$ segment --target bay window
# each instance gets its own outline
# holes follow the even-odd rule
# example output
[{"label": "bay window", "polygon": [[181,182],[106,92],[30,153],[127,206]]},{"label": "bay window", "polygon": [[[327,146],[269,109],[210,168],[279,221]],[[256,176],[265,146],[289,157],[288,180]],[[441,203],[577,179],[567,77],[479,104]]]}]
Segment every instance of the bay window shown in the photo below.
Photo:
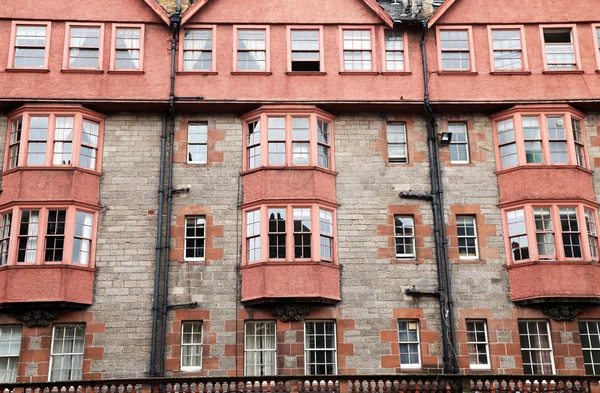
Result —
[{"label": "bay window", "polygon": [[[245,117],[244,160],[244,169],[247,170],[262,167],[318,167],[333,170],[333,155],[332,148],[333,144],[332,117],[320,111],[292,110],[282,113],[276,110],[271,113],[261,110],[252,113]],[[265,131],[261,133],[261,127],[266,127]]]},{"label": "bay window", "polygon": [[582,203],[574,203],[563,202],[556,204],[529,204],[519,207],[507,209],[505,212],[507,253],[513,263],[528,261],[598,261],[598,227],[597,212],[596,208]]},{"label": "bay window", "polygon": [[15,112],[9,120],[10,137],[6,139],[8,152],[5,159],[5,170],[28,166],[43,167],[78,167],[100,172],[100,164],[98,158],[102,149],[103,115],[77,107],[54,108],[49,112],[41,108],[24,108]]},{"label": "bay window", "polygon": [[91,267],[93,263],[93,256],[95,244],[95,231],[97,216],[96,212],[73,206],[37,206],[16,206],[0,212],[0,265],[46,264],[51,263],[74,264]]},{"label": "bay window", "polygon": [[[535,164],[536,165],[571,165],[589,169],[583,124],[583,114],[564,106],[554,111],[539,111],[522,108],[514,109],[497,116],[493,116],[497,151],[499,169]],[[509,118],[503,114],[510,114]]]},{"label": "bay window", "polygon": [[[334,239],[335,233],[335,212],[333,208],[316,204],[304,205],[275,203],[246,210],[244,216],[245,237],[244,248],[245,259],[248,263],[272,261],[317,261],[333,263],[335,259]],[[262,226],[261,221],[267,225]]]}]

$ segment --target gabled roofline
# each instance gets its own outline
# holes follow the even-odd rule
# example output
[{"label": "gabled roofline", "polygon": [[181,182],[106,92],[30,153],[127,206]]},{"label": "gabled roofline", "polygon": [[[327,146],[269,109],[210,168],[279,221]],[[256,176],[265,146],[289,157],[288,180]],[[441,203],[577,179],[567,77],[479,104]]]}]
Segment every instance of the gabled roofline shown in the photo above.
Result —
[{"label": "gabled roofline", "polygon": [[170,19],[168,14],[165,9],[160,6],[157,2],[156,0],[144,0],[144,1],[159,17],[165,24],[169,26],[170,24]]},{"label": "gabled roofline", "polygon": [[436,10],[429,20],[428,24],[428,28],[431,28],[444,13],[457,1],[455,0],[445,0],[443,4]]},{"label": "gabled roofline", "polygon": [[[361,0],[390,27],[393,27],[394,22],[390,15],[389,15],[377,4],[376,0]],[[189,21],[198,11],[201,8],[211,0],[197,0],[193,5],[184,12],[182,19],[182,25]],[[151,2],[153,0],[144,0],[147,2]]]}]

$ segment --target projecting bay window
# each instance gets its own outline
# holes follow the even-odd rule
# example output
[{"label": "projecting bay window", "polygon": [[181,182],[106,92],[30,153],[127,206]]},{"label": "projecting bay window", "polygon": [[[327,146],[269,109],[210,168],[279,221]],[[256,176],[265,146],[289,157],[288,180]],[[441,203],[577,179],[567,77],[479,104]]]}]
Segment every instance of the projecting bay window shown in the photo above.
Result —
[{"label": "projecting bay window", "polygon": [[[244,169],[249,170],[261,167],[316,167],[333,170],[333,136],[331,118],[310,113],[304,112],[291,114],[272,114],[262,113],[259,117],[251,116],[245,123],[246,138],[244,140]],[[266,125],[267,129],[260,129]]]},{"label": "projecting bay window", "polygon": [[264,321],[260,322],[245,322],[244,358],[245,372],[245,376],[255,376],[276,375],[276,323],[273,321]]},{"label": "projecting bay window", "polygon": [[580,62],[577,38],[576,25],[540,25],[540,32],[543,45],[543,52],[545,63],[545,67],[546,71],[571,71],[580,69]]},{"label": "projecting bay window", "polygon": [[15,207],[0,213],[0,265],[51,264],[59,263],[64,264],[76,264],[82,266],[92,266],[95,242],[96,213],[73,206],[59,208],[42,206],[36,207]]},{"label": "projecting bay window", "polygon": [[507,210],[505,214],[507,229],[507,251],[510,251],[510,258],[513,263],[542,260],[551,261],[598,261],[598,227],[597,212],[595,208],[579,203],[570,203],[565,202],[560,204],[536,205],[526,205],[515,209]]},{"label": "projecting bay window", "polygon": [[[245,244],[244,251],[247,263],[270,261],[318,261],[335,264],[335,211],[328,207],[317,205],[290,205],[274,204],[272,205],[264,205],[257,209],[248,209],[245,214]],[[261,220],[267,224],[264,228],[260,225]]]},{"label": "projecting bay window", "polygon": [[496,144],[498,156],[498,167],[502,169],[518,166],[532,165],[569,165],[589,168],[587,150],[585,143],[585,132],[583,126],[583,114],[573,111],[566,112],[562,109],[554,112],[537,113],[524,110],[518,110],[511,117],[498,120],[494,122]]},{"label": "projecting bay window", "polygon": [[293,72],[324,72],[323,65],[322,28],[296,27],[288,28],[290,48],[290,59],[288,67],[288,71]]},{"label": "projecting bay window", "polygon": [[7,140],[8,153],[5,159],[5,170],[28,166],[33,167],[77,167],[99,172],[100,168],[99,158],[102,146],[103,119],[90,112],[81,108],[72,111],[67,109],[63,112],[18,111],[16,117],[10,119],[10,136]]}]

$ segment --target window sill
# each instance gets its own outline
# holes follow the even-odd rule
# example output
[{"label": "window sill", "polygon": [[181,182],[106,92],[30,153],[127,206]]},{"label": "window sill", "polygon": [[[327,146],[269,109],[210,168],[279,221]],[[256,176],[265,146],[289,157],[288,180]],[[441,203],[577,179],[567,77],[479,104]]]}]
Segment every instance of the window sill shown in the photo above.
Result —
[{"label": "window sill", "polygon": [[416,265],[421,264],[424,262],[421,260],[413,258],[409,258],[403,259],[395,258],[390,261],[391,264],[414,264]]},{"label": "window sill", "polygon": [[146,72],[143,70],[108,70],[107,72],[110,74],[143,74]]},{"label": "window sill", "polygon": [[580,166],[574,165],[567,165],[545,164],[526,164],[524,165],[519,165],[495,171],[494,173],[497,175],[508,173],[525,169],[526,170],[545,169],[549,170],[564,169],[575,169],[591,175],[594,174],[592,170]]},{"label": "window sill", "polygon": [[191,372],[200,372],[202,371],[202,367],[181,367],[179,371],[182,372],[186,373]]},{"label": "window sill", "polygon": [[268,71],[233,71],[232,70],[231,75],[263,75],[265,76],[272,75],[272,72]]},{"label": "window sill", "polygon": [[26,68],[13,67],[9,68],[6,68],[5,71],[8,72],[15,72],[34,73],[47,73],[51,71],[47,68]]},{"label": "window sill", "polygon": [[339,74],[342,75],[379,75],[379,72],[375,71],[340,71]]},{"label": "window sill", "polygon": [[84,168],[79,167],[65,166],[19,166],[5,171],[0,175],[4,176],[15,172],[22,171],[77,171],[101,177],[102,173],[92,170]]},{"label": "window sill", "polygon": [[317,72],[299,71],[287,71],[286,73],[287,75],[296,76],[319,76],[326,75],[326,72]]},{"label": "window sill", "polygon": [[574,69],[576,70],[553,70],[545,69],[542,74],[584,74],[584,70]]},{"label": "window sill", "polygon": [[93,69],[61,69],[61,72],[64,73],[73,73],[92,74],[101,74],[105,72],[103,70]]},{"label": "window sill", "polygon": [[410,75],[413,73],[409,71],[384,71],[380,73],[383,75]]},{"label": "window sill", "polygon": [[572,260],[536,260],[534,261],[529,260],[521,262],[519,261],[504,265],[507,270],[526,266],[539,265],[575,265],[579,266],[584,265],[592,265],[600,268],[600,264],[598,261]]},{"label": "window sill", "polygon": [[512,71],[510,70],[504,71],[497,70],[495,71],[490,72],[491,75],[530,75],[531,73],[531,71],[526,70],[518,71],[516,70]]},{"label": "window sill", "polygon": [[184,163],[191,166],[207,166],[208,164],[208,162],[191,162],[187,161],[189,162]]},{"label": "window sill", "polygon": [[216,75],[219,73],[216,71],[203,71],[199,70],[197,71],[185,70],[187,71],[177,71],[177,74],[180,75]]},{"label": "window sill", "polygon": [[262,167],[254,168],[245,170],[240,173],[243,176],[252,173],[265,170],[315,170],[330,174],[336,176],[338,173],[332,170],[325,168],[317,166],[266,166]]},{"label": "window sill", "polygon": [[31,262],[18,262],[18,264],[14,264],[4,265],[0,266],[0,270],[25,269],[29,269],[33,268],[40,269],[54,269],[58,267],[66,269],[72,269],[86,271],[94,272],[96,269],[87,265],[83,265],[74,263],[66,262],[47,262],[43,263]]},{"label": "window sill", "polygon": [[437,71],[437,74],[441,76],[473,76],[478,75],[478,72],[474,71]]},{"label": "window sill", "polygon": [[289,265],[298,266],[304,266],[317,265],[329,267],[336,269],[340,269],[340,266],[336,263],[322,261],[303,260],[299,261],[264,261],[248,262],[241,266],[240,269],[244,270],[260,266],[291,266]]},{"label": "window sill", "polygon": [[460,258],[460,256],[457,260],[456,258],[454,262],[456,264],[484,264],[487,262],[486,261],[479,258]]}]

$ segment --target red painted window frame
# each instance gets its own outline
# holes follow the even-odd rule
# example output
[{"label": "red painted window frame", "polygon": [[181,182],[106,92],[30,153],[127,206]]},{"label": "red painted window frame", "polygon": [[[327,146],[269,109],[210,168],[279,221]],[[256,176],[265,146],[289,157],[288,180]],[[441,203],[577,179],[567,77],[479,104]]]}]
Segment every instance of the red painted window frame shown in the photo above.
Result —
[{"label": "red painted window frame", "polygon": [[[327,171],[335,171],[334,152],[334,116],[313,106],[274,106],[272,107],[263,107],[242,116],[244,133],[243,142],[243,171],[250,171],[262,168],[276,168],[291,167],[318,168]],[[309,165],[298,165],[293,164],[292,148],[292,128],[291,119],[295,117],[309,117],[310,152]],[[270,165],[268,162],[268,117],[285,117],[285,127],[286,159],[284,165]],[[249,168],[248,157],[248,124],[260,119],[260,166],[253,168]],[[328,169],[318,165],[318,147],[317,120],[319,119],[326,121],[329,125],[329,160],[330,164]]]},{"label": "red painted window frame", "polygon": [[[487,27],[488,33],[488,39],[490,54],[490,64],[492,72],[502,73],[503,74],[518,73],[529,72],[529,68],[524,27],[524,25],[490,25]],[[498,30],[519,30],[521,48],[520,49],[521,53],[522,69],[512,69],[496,68],[495,65],[494,56],[493,37],[492,33]]]},{"label": "red painted window frame", "polygon": [[[502,213],[505,247],[508,265],[534,262],[539,260],[539,251],[537,246],[536,231],[534,216],[534,208],[550,208],[551,212],[552,223],[556,256],[556,260],[542,260],[547,263],[574,262],[587,262],[591,261],[598,262],[598,258],[591,258],[585,219],[585,211],[588,210],[594,213],[596,228],[596,233],[599,234],[600,227],[598,221],[598,205],[588,201],[556,201],[530,201],[526,203],[515,204],[502,209]],[[559,208],[574,207],[577,209],[577,219],[580,237],[580,244],[582,252],[582,258],[565,258],[564,253]],[[509,239],[507,212],[518,210],[524,209],[525,224],[528,242],[529,258],[516,261],[513,260],[511,245]]]},{"label": "red painted window frame", "polygon": [[[438,72],[443,73],[447,73],[466,74],[473,73],[477,72],[476,67],[474,49],[474,43],[473,39],[472,26],[466,25],[459,25],[455,26],[436,26],[436,41],[438,56]],[[469,59],[470,67],[468,70],[458,69],[444,69],[442,65],[442,57],[441,32],[444,31],[448,31],[450,30],[467,31],[467,35],[469,46]]]},{"label": "red painted window frame", "polygon": [[[270,25],[233,25],[233,53],[232,74],[268,75],[271,75],[270,52]],[[238,34],[239,30],[265,30],[265,70],[238,70]]]},{"label": "red painted window frame", "polygon": [[[95,260],[98,220],[98,208],[94,208],[81,204],[77,204],[57,202],[46,202],[42,203],[31,203],[14,205],[0,211],[1,214],[12,212],[12,219],[10,235],[10,240],[8,252],[8,262],[5,266],[59,265],[70,265],[85,268],[93,268],[95,264]],[[17,262],[18,243],[18,239],[21,220],[21,212],[24,210],[39,210],[39,215],[36,250],[36,257],[34,262]],[[67,210],[64,235],[65,239],[63,251],[63,261],[49,262],[45,262],[45,239],[47,231],[48,213],[49,210]],[[89,264],[72,263],[72,257],[77,211],[93,214]]]},{"label": "red painted window frame", "polygon": [[[496,160],[498,171],[500,171],[512,168],[541,165],[544,166],[575,166],[590,170],[589,154],[585,130],[585,121],[586,114],[575,109],[567,105],[547,106],[540,105],[522,106],[519,105],[509,110],[490,116],[493,121],[493,132],[496,155]],[[547,116],[562,116],[565,124],[564,126],[567,140],[567,147],[568,163],[564,164],[554,164],[551,162],[548,142],[547,125]],[[544,155],[543,163],[526,163],[522,117],[537,117],[540,119],[540,125],[542,140],[543,155]],[[503,168],[501,160],[498,136],[498,122],[509,119],[512,118],[515,131],[515,141],[517,149],[518,165]],[[584,166],[578,166],[575,154],[575,144],[572,129],[571,119],[576,119],[581,122],[582,136],[584,151]]]},{"label": "red painted window frame", "polygon": [[[141,24],[116,23],[112,25],[111,46],[109,72],[113,73],[117,73],[121,72],[125,73],[140,72],[144,71],[145,25]],[[140,31],[140,44],[139,49],[140,53],[139,58],[139,68],[116,68],[116,50],[117,30],[118,28],[139,29]]]},{"label": "red painted window frame", "polygon": [[[45,72],[49,71],[49,55],[51,36],[51,22],[25,21],[13,21],[11,28],[9,52],[9,58],[7,68],[9,70],[16,70]],[[38,67],[20,67],[15,66],[16,38],[17,26],[46,26],[46,32],[44,65],[42,68]]]},{"label": "red painted window frame", "polygon": [[[374,75],[378,74],[377,63],[378,65],[377,52],[377,43],[375,31],[375,27],[367,25],[341,25],[338,29],[340,72],[340,74],[359,74]],[[361,30],[370,32],[371,52],[371,70],[346,70],[344,66],[344,30]]]},{"label": "red painted window frame", "polygon": [[[569,73],[576,72],[574,73],[582,72],[582,67],[577,30],[577,24],[540,24],[539,27],[541,48],[544,67],[544,73]],[[548,67],[546,48],[544,37],[544,29],[565,29],[567,28],[571,29],[571,34],[573,42],[575,61],[575,68],[571,69],[552,69]]]},{"label": "red painted window frame", "polygon": [[[178,55],[178,61],[177,72],[181,74],[217,74],[217,52],[218,48],[216,44],[217,34],[217,25],[193,24],[186,25],[180,30],[179,36],[180,48]],[[211,30],[212,38],[212,46],[211,50],[212,54],[211,69],[203,70],[186,70],[184,67],[184,47],[185,31],[188,30]],[[237,48],[235,52],[237,53]]]},{"label": "red painted window frame", "polygon": [[[17,167],[9,168],[9,155],[10,137],[6,138],[6,152],[4,160],[4,171],[15,170],[25,167],[34,167],[38,168],[42,167],[68,167],[77,168],[86,171],[101,172],[102,166],[102,159],[104,124],[104,115],[84,108],[80,106],[32,106],[26,105],[19,109],[8,114],[8,135],[11,131],[13,122],[19,119],[23,121],[22,126],[19,157]],[[46,156],[44,165],[27,165],[27,148],[29,140],[30,117],[48,117],[48,126],[46,144]],[[70,165],[53,165],[54,143],[56,117],[74,117],[72,144],[72,161]],[[79,166],[81,144],[81,136],[83,129],[83,124],[84,120],[90,121],[98,124],[99,128],[97,152],[96,157],[96,168],[92,169]]]},{"label": "red painted window frame", "polygon": [[596,23],[591,25],[592,26],[593,42],[595,47],[595,51],[597,66],[597,72],[600,72],[600,40],[598,39],[598,35],[600,31],[600,23]]},{"label": "red painted window frame", "polygon": [[[66,22],[65,29],[65,40],[63,56],[63,63],[62,72],[103,72],[104,67],[103,63],[104,51],[104,23],[88,23],[70,22]],[[99,35],[98,58],[98,68],[90,67],[71,67],[69,64],[69,58],[71,35],[71,29],[74,27],[96,27],[100,29]]]},{"label": "red painted window frame", "polygon": [[388,31],[393,31],[393,29],[385,27],[382,27],[379,32],[379,40],[381,48],[381,63],[382,61],[381,70],[381,74],[398,75],[406,75],[411,74],[409,58],[409,43],[408,34],[406,30],[402,31],[403,46],[404,64],[404,70],[387,70],[386,53],[386,44],[385,33]]},{"label": "red painted window frame", "polygon": [[[287,55],[287,71],[289,74],[296,75],[303,74],[316,75],[325,73],[324,59],[325,55],[324,48],[323,29],[323,25],[293,25],[286,27]],[[293,30],[317,30],[319,34],[319,59],[320,67],[319,71],[315,72],[311,71],[292,71],[292,41],[291,34]]]},{"label": "red painted window frame", "polygon": [[[270,203],[254,204],[243,209],[242,222],[242,257],[243,265],[251,265],[256,263],[269,262],[281,262],[285,263],[306,262],[321,262],[334,265],[338,265],[337,251],[337,227],[336,206],[321,201],[317,202],[293,201],[274,201]],[[273,208],[286,209],[286,258],[282,259],[278,258],[274,259],[269,258],[269,250],[268,211]],[[311,258],[294,258],[294,233],[293,208],[309,208],[311,215]],[[248,262],[247,237],[247,212],[260,210],[260,259],[257,261]],[[332,260],[322,259],[320,255],[320,210],[326,210],[332,213],[333,228],[332,233]]]}]

